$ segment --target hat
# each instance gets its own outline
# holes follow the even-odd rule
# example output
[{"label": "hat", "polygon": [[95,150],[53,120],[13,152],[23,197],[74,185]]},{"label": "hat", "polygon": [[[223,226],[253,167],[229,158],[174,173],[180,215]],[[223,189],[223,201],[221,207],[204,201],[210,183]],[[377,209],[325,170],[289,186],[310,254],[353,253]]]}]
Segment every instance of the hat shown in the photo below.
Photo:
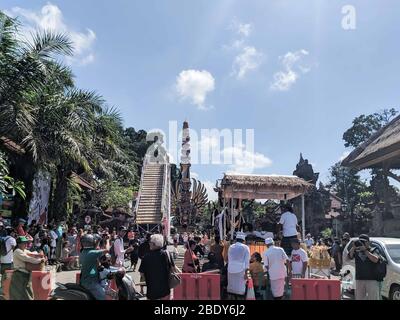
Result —
[{"label": "hat", "polygon": [[266,240],[265,238],[265,243],[266,245],[270,245],[274,244],[274,240],[271,238],[267,238]]},{"label": "hat", "polygon": [[125,226],[121,226],[119,229],[119,231],[127,231],[127,228]]},{"label": "hat", "polygon": [[246,240],[246,234],[242,232],[237,232],[236,235],[236,239]]},{"label": "hat", "polygon": [[342,237],[342,239],[350,239],[350,234],[347,232],[345,232]]},{"label": "hat", "polygon": [[25,220],[21,218],[17,221],[19,221],[19,223],[26,223],[26,220]]},{"label": "hat", "polygon": [[311,234],[309,233],[305,236],[307,237],[311,237]]},{"label": "hat", "polygon": [[27,243],[30,241],[24,236],[19,236],[16,240],[17,244],[23,243]]},{"label": "hat", "polygon": [[359,240],[364,241],[369,241],[370,240],[368,235],[364,234],[362,234],[359,236]]}]

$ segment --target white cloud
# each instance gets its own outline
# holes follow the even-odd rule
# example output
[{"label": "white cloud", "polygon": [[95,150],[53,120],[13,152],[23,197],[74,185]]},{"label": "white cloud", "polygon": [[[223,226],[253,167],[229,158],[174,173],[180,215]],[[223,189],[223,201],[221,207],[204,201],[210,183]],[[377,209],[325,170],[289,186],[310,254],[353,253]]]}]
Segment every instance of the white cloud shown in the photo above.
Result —
[{"label": "white cloud", "polygon": [[229,50],[233,50],[237,52],[233,64],[232,69],[231,76],[235,76],[238,79],[243,79],[249,72],[257,69],[263,63],[264,54],[257,49],[252,45],[247,44],[247,39],[253,31],[253,25],[250,23],[242,23],[234,19],[231,24],[230,29],[234,30],[239,37],[233,40],[232,44],[228,46],[223,46]]},{"label": "white cloud", "polygon": [[251,34],[253,27],[251,24],[247,24],[239,23],[237,26],[237,33],[242,36],[247,37]]},{"label": "white cloud", "polygon": [[255,70],[262,64],[263,54],[258,51],[255,47],[251,46],[247,46],[242,49],[240,54],[236,56],[233,66],[233,75],[236,75],[236,79],[242,79],[250,71]]},{"label": "white cloud", "polygon": [[68,57],[67,62],[72,63],[76,63],[79,65],[86,65],[93,62],[95,59],[93,48],[96,38],[95,32],[87,28],[85,32],[79,32],[74,30],[65,24],[63,14],[59,7],[48,2],[46,5],[42,7],[40,11],[34,11],[18,7],[14,7],[9,11],[6,12],[11,16],[20,18],[24,24],[22,31],[24,37],[29,40],[32,38],[32,34],[37,30],[45,30],[67,34],[70,38],[74,47],[74,57]]},{"label": "white cloud", "polygon": [[179,96],[184,100],[188,100],[195,105],[200,109],[204,110],[210,108],[205,106],[205,102],[208,94],[215,90],[215,80],[211,73],[205,70],[201,71],[197,70],[184,70],[178,75],[176,82],[176,89]]},{"label": "white cloud", "polygon": [[224,149],[221,154],[225,157],[232,158],[233,162],[229,167],[230,172],[241,173],[251,173],[255,170],[264,168],[272,165],[272,160],[260,153],[256,152],[251,152],[246,149],[244,144],[239,146],[229,147]]},{"label": "white cloud", "polygon": [[213,135],[205,135],[207,136],[203,136],[199,144],[200,150],[209,150],[211,149],[219,146],[219,136]]},{"label": "white cloud", "polygon": [[199,178],[199,174],[195,172],[191,171],[193,172],[190,172],[191,178],[198,179]]},{"label": "white cloud", "polygon": [[340,155],[339,161],[342,161],[350,155],[350,151],[344,151],[341,156]]},{"label": "white cloud", "polygon": [[218,199],[218,195],[214,190],[215,184],[216,183],[209,180],[207,180],[202,182],[206,188],[207,189],[208,199],[210,201],[215,201]]},{"label": "white cloud", "polygon": [[286,91],[290,89],[296,82],[299,78],[300,74],[304,74],[310,71],[310,67],[303,66],[298,64],[304,57],[309,55],[309,52],[303,49],[294,52],[290,52],[286,53],[286,55],[279,57],[284,70],[278,72],[274,74],[274,80],[270,87],[271,90],[280,91]]}]

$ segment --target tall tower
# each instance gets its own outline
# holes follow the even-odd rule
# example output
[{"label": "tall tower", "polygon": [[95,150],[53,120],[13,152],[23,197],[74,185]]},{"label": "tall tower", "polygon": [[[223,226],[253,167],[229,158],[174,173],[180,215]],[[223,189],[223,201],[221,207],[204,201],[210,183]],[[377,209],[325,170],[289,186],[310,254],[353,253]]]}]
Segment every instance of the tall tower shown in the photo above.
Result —
[{"label": "tall tower", "polygon": [[208,202],[207,190],[203,183],[195,179],[191,179],[190,175],[191,161],[190,131],[188,122],[186,120],[183,124],[182,143],[182,147],[180,163],[180,177],[174,184],[171,189],[172,205],[173,211],[176,218],[175,225],[186,230],[195,226],[197,219],[202,213]]},{"label": "tall tower", "polygon": [[191,180],[190,176],[191,158],[190,154],[191,150],[190,141],[190,132],[189,125],[186,120],[183,124],[182,144],[181,159],[180,167],[182,176],[180,186],[180,197],[179,201],[180,207],[181,224],[184,228],[190,224],[190,217],[192,212],[191,197]]}]

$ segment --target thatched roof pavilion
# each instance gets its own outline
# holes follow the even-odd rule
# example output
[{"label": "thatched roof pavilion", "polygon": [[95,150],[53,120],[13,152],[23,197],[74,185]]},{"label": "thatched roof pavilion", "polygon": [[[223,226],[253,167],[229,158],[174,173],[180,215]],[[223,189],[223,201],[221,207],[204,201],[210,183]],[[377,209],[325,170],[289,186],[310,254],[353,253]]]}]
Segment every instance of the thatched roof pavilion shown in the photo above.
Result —
[{"label": "thatched roof pavilion", "polygon": [[312,188],[313,185],[296,176],[261,175],[239,174],[225,174],[223,180],[222,178],[221,186],[224,198],[255,199],[289,200],[297,197],[305,193]]},{"label": "thatched roof pavilion", "polygon": [[[305,217],[304,194],[308,192],[314,185],[296,176],[261,175],[239,174],[225,174],[221,182],[221,187],[222,196],[225,200],[232,199],[258,199],[289,200],[302,195],[302,232],[303,240],[305,237]],[[231,209],[233,212],[233,201],[231,201]],[[231,230],[231,236],[233,240],[233,230]],[[232,220],[232,225],[234,224]]]},{"label": "thatched roof pavilion", "polygon": [[342,162],[342,166],[355,168],[359,169],[372,168],[400,169],[400,116],[398,116],[391,121],[391,122],[371,136],[368,140],[352,151]]}]

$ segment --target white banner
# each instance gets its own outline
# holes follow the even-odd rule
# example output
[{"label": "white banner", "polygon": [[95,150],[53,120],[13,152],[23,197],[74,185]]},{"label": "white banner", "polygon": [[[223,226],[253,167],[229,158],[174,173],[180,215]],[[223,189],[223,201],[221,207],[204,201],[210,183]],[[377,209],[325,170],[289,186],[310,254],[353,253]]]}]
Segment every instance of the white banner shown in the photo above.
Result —
[{"label": "white banner", "polygon": [[39,171],[35,176],[33,183],[33,192],[32,197],[29,208],[29,214],[28,223],[31,223],[33,219],[39,224],[47,224],[48,212],[48,205],[50,193],[50,189],[51,177],[47,172]]}]

